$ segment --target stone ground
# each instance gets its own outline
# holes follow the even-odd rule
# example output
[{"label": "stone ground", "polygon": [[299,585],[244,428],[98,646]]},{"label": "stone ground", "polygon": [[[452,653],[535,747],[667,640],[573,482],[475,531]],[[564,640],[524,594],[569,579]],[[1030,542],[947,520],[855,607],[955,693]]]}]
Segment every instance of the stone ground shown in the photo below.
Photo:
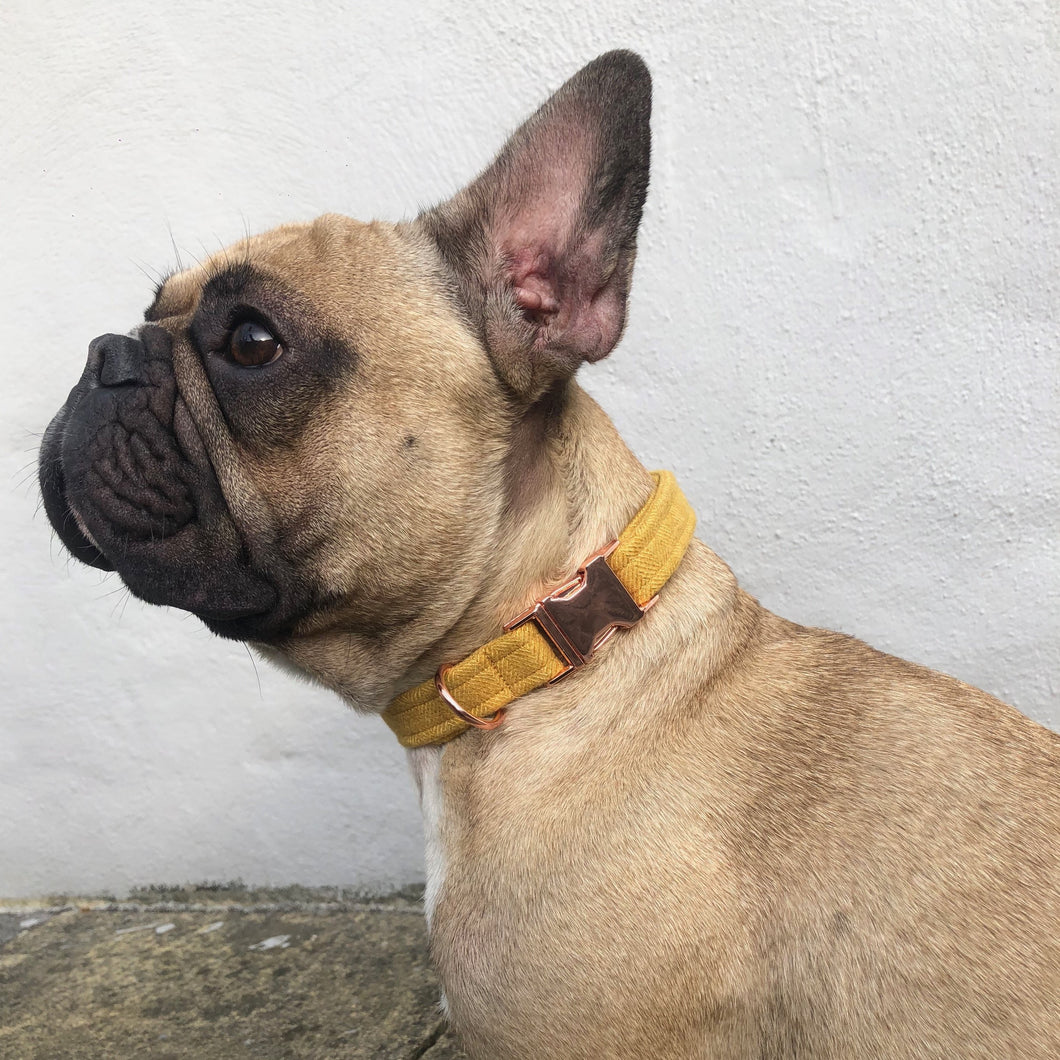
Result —
[{"label": "stone ground", "polygon": [[379,900],[348,900],[335,890],[246,891],[236,887],[143,891],[126,901],[56,898],[36,903],[0,902],[0,1060],[355,1060],[460,1060],[463,1056],[438,1010],[439,985],[428,963],[421,899],[413,890]]}]

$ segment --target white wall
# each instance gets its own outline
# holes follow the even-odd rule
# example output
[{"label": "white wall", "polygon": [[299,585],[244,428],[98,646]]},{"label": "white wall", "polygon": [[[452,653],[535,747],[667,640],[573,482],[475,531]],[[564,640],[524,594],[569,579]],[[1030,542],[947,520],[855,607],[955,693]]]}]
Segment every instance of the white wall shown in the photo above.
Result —
[{"label": "white wall", "polygon": [[178,613],[148,608],[116,591],[117,581],[69,564],[36,507],[32,460],[40,432],[77,378],[91,337],[131,327],[149,301],[154,275],[175,263],[170,237],[189,257],[255,229],[329,210],[396,219],[450,192],[487,160],[513,125],[584,61],[615,45],[640,49],[656,74],[655,164],[628,335],[613,358],[583,374],[649,466],[672,466],[700,513],[700,531],[768,607],[800,621],[831,626],[978,684],[1056,727],[1060,577],[1057,537],[1057,283],[1060,53],[1054,0],[889,0],[772,0],[743,4],[634,0],[543,7],[506,1],[242,4],[234,15],[216,4],[5,0],[0,26],[3,352],[2,422],[5,688],[0,703],[0,894],[129,888],[133,884],[242,877],[248,882],[389,885],[421,876],[417,815],[401,752],[378,720],[353,717],[334,697],[298,685]]}]

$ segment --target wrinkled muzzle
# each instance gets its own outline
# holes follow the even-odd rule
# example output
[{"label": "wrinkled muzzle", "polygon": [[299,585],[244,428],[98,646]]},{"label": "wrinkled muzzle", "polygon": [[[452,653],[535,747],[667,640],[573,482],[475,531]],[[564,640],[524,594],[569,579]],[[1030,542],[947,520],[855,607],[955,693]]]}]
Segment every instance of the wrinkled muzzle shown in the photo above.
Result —
[{"label": "wrinkled muzzle", "polygon": [[[91,342],[85,372],[46,431],[40,457],[40,481],[46,512],[60,539],[77,559],[102,569],[117,571],[135,595],[149,602],[184,608],[211,622],[226,623],[270,612],[278,594],[267,578],[252,569],[247,551],[228,510],[207,454],[175,381],[170,334],[158,326],[146,325],[137,336],[104,335]],[[218,628],[218,632],[244,637],[246,631]]]}]

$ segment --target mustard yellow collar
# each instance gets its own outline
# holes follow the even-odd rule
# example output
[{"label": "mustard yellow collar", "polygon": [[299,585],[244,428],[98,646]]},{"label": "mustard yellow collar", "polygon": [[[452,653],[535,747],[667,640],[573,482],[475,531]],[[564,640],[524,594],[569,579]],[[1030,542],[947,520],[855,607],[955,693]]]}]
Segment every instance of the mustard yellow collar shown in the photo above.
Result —
[{"label": "mustard yellow collar", "polygon": [[596,649],[617,630],[633,625],[652,604],[683,558],[695,527],[695,516],[670,471],[653,472],[654,491],[617,540],[587,559],[573,579],[505,626],[506,632],[455,664],[442,665],[435,677],[393,699],[382,715],[402,745],[409,748],[446,743],[473,727],[493,728],[501,723],[506,706],[513,700],[562,677],[583,665]]}]

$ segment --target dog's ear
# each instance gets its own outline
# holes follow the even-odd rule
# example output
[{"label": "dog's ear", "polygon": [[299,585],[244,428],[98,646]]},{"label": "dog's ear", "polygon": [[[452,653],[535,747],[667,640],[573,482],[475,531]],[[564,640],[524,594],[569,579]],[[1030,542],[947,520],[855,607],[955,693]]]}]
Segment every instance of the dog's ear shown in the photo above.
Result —
[{"label": "dog's ear", "polygon": [[595,361],[609,354],[624,329],[639,224],[649,178],[651,79],[643,60],[629,51],[615,51],[601,56],[579,71],[512,135],[495,160],[469,187],[419,218],[456,277],[461,298],[503,379],[521,396],[533,400],[558,379],[569,377],[584,360]]}]

